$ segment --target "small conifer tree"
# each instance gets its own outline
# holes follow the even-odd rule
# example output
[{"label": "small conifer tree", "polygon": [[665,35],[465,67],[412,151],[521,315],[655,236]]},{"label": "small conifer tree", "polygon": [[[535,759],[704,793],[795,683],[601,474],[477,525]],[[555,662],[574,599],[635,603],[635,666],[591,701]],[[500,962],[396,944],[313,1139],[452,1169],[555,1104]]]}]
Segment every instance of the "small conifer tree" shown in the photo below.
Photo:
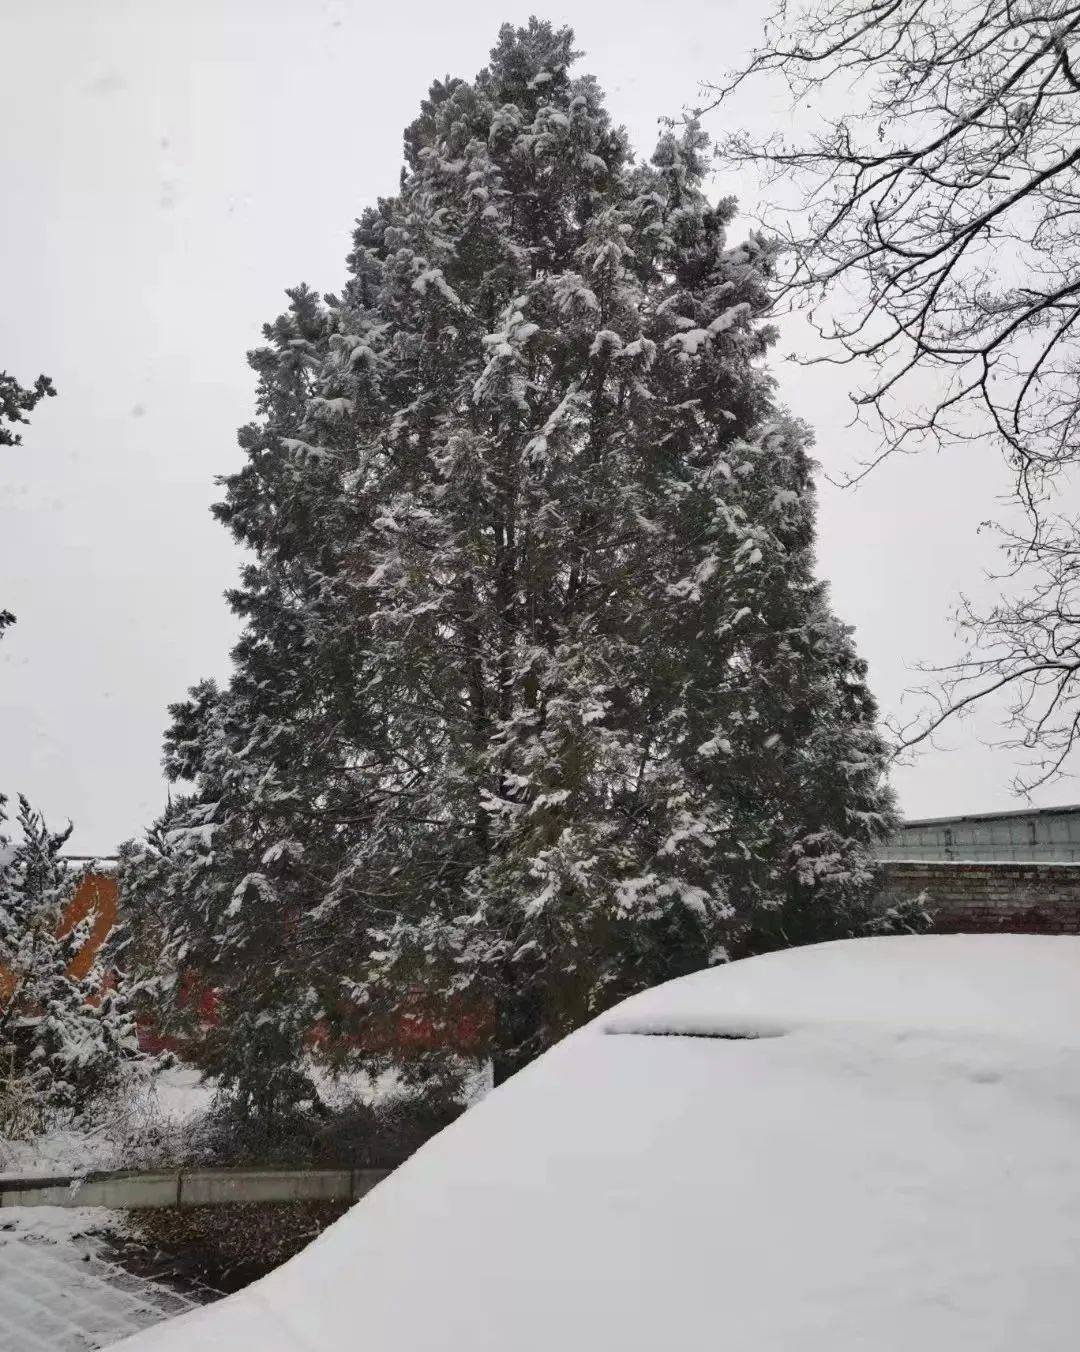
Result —
[{"label": "small conifer tree", "polygon": [[0,1019],[0,1042],[5,1072],[38,1107],[40,1117],[77,1116],[118,1079],[123,1063],[138,1054],[134,1022],[108,961],[118,939],[99,952],[84,974],[75,976],[93,922],[90,918],[68,927],[64,916],[78,880],[60,856],[72,828],[53,833],[24,797],[19,797],[19,837],[13,845],[0,840]]}]

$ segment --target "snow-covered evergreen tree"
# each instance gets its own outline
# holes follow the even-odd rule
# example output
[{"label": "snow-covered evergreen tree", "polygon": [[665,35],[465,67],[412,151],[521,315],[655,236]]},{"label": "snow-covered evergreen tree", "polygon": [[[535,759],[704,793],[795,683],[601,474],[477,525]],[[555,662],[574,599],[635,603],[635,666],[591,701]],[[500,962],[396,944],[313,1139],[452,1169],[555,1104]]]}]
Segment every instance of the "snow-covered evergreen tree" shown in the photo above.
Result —
[{"label": "snow-covered evergreen tree", "polygon": [[487,1017],[491,1052],[509,1069],[626,993],[755,947],[851,930],[866,904],[873,842],[891,821],[883,752],[863,666],[814,573],[814,494],[809,430],[778,406],[763,361],[774,335],[760,320],[773,253],[762,239],[728,240],[735,204],[705,195],[706,139],[693,120],[664,134],[650,162],[636,164],[592,77],[574,74],[573,34],[538,21],[505,29],[477,79],[437,82],[406,135],[401,191],[360,217],[343,294],[323,301],[301,290],[259,355],[260,420],[241,434],[249,464],[228,480],[220,515],[256,556],[232,602],[247,622],[229,689],[176,708],[171,744],[197,742],[199,755],[174,770],[197,784],[172,837],[189,841],[167,871],[177,879],[203,849],[206,869],[174,928],[178,947],[213,955],[238,1004],[260,1019],[261,983],[287,971],[297,1008],[323,1008],[337,996],[367,1015],[406,1018],[420,997],[431,1014],[467,1005]]},{"label": "snow-covered evergreen tree", "polygon": [[[296,1072],[304,1041],[328,1001],[340,1003],[340,972],[313,956],[302,918],[333,877],[345,825],[335,820],[334,787],[343,779],[339,769],[363,735],[364,718],[348,680],[357,635],[328,609],[328,510],[335,494],[333,478],[296,440],[334,329],[335,312],[304,286],[289,292],[290,310],[264,329],[266,344],[248,356],[258,376],[258,420],[240,431],[248,464],[228,481],[228,498],[216,512],[256,557],[229,598],[247,625],[234,653],[235,673],[226,690],[204,681],[172,708],[164,765],[171,781],[197,784],[196,792],[176,797],[145,840],[122,848],[121,887],[138,934],[149,931],[143,959],[173,986],[173,999],[155,1012],[171,1031],[192,1040],[208,1069],[259,1113],[281,1112],[314,1095],[312,1084]],[[216,1020],[207,1026],[199,994],[213,990]]]},{"label": "snow-covered evergreen tree", "polygon": [[55,396],[56,391],[49,377],[42,375],[38,376],[32,387],[24,387],[12,376],[5,371],[0,371],[0,446],[12,446],[21,444],[21,437],[16,428],[17,424],[27,424],[29,414],[43,398]]},{"label": "snow-covered evergreen tree", "polygon": [[[78,879],[60,857],[72,827],[53,833],[25,799],[20,796],[18,818],[20,835],[12,846],[0,836],[0,969],[5,975],[0,997],[0,1042],[5,1070],[39,1106],[43,1115],[80,1113],[117,1079],[123,1062],[139,1054],[134,1021],[107,961],[117,939],[99,953],[84,976],[73,975],[73,963],[85,946],[92,923],[90,918],[69,928],[63,922]],[[0,801],[0,827],[5,819]]]},{"label": "snow-covered evergreen tree", "polygon": [[[187,1040],[203,1067],[215,1075],[225,1092],[236,1092],[257,1115],[280,1114],[317,1095],[309,1079],[299,1070],[305,1038],[320,1015],[319,977],[297,926],[304,909],[303,846],[294,838],[282,839],[300,805],[291,794],[279,792],[272,765],[261,758],[258,740],[265,716],[242,701],[236,690],[222,691],[208,681],[193,689],[190,700],[174,707],[166,760],[168,774],[198,780],[199,792],[175,799],[143,843],[125,845],[121,852],[121,888],[142,954],[142,976],[155,978],[152,1014],[163,1030]],[[212,991],[213,1018],[208,1022],[203,998]]]},{"label": "snow-covered evergreen tree", "polygon": [[[44,375],[39,375],[32,387],[24,387],[12,376],[5,371],[0,371],[0,447],[21,445],[21,436],[15,427],[29,422],[28,415],[42,398],[55,395],[56,391],[50,379]],[[0,639],[6,628],[15,623],[15,616],[7,609],[0,607]]]}]

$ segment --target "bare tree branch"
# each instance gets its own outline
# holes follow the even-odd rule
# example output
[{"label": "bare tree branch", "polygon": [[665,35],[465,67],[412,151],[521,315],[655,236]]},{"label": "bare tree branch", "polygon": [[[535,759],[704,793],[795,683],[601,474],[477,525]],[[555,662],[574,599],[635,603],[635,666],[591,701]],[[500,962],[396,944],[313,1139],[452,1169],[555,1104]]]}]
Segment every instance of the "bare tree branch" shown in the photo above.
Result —
[{"label": "bare tree branch", "polygon": [[[930,708],[910,725],[894,727],[899,750],[925,745],[948,722],[990,697],[1009,700],[1003,743],[1029,755],[1015,785],[1021,793],[1066,773],[1080,727],[1080,523],[1062,508],[1080,462],[1080,85],[1074,64],[1080,36],[1080,0],[827,0],[799,9],[781,0],[748,64],[708,90],[715,110],[748,82],[773,76],[784,80],[809,131],[794,142],[730,132],[717,145],[723,163],[759,170],[772,206],[764,223],[787,245],[776,266],[775,309],[831,303],[828,325],[810,318],[833,349],[803,360],[861,364],[870,377],[852,396],[857,418],[870,418],[883,439],[877,453],[847,480],[854,483],[891,454],[954,441],[993,440],[1003,450],[1027,527],[1002,531],[1010,593],[984,612],[963,601],[956,618],[968,645],[965,656],[945,668],[931,669]],[[936,373],[936,394],[927,402],[913,382],[927,371]]]}]

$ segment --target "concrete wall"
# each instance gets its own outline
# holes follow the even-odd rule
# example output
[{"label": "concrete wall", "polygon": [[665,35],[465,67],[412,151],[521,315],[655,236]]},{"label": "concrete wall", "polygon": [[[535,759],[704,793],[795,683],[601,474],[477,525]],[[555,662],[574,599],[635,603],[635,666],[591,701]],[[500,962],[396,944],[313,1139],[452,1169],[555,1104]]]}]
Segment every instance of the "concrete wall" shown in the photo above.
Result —
[{"label": "concrete wall", "polygon": [[153,1171],[140,1173],[96,1174],[81,1178],[63,1176],[39,1178],[0,1178],[0,1208],[11,1206],[86,1206],[155,1208],[177,1206],[179,1198],[179,1174],[167,1171]]},{"label": "concrete wall", "polygon": [[939,932],[991,932],[1080,934],[1080,866],[1065,864],[1008,863],[951,863],[943,861],[889,862],[882,865],[879,900],[883,906],[925,892]]},{"label": "concrete wall", "polygon": [[133,1209],[219,1205],[227,1203],[280,1202],[304,1200],[358,1200],[391,1171],[384,1169],[324,1170],[276,1169],[187,1169],[179,1171],[96,1173],[84,1177],[0,1178],[0,1208],[14,1206],[98,1206]]}]

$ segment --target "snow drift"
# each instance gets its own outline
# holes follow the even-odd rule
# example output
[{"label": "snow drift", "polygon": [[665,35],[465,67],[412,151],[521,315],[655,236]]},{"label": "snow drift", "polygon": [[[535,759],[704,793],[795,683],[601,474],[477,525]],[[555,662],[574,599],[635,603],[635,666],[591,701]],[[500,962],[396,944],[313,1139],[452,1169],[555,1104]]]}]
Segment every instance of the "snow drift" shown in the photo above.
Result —
[{"label": "snow drift", "polygon": [[1061,1350],[1072,1345],[1080,1314],[1080,1154],[1080,939],[1016,936],[868,938],[776,954],[695,975],[638,996],[569,1038],[449,1127],[298,1257],[244,1292],[123,1343],[126,1352],[436,1352],[548,1352],[555,1347],[637,1352],[718,1345],[761,1352]]}]

